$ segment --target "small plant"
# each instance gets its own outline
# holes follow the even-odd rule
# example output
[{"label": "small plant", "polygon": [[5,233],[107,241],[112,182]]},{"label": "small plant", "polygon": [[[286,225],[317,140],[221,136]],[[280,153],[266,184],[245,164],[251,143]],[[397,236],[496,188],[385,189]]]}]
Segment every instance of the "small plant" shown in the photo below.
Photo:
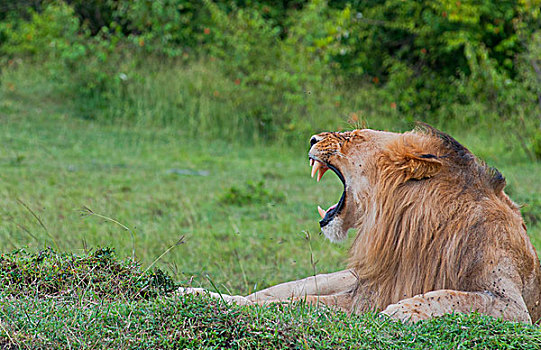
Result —
[{"label": "small plant", "polygon": [[221,202],[232,205],[237,205],[239,206],[256,203],[283,202],[285,198],[284,194],[279,192],[272,192],[265,188],[265,184],[263,180],[256,183],[249,181],[241,188],[234,186],[230,187],[221,197]]}]

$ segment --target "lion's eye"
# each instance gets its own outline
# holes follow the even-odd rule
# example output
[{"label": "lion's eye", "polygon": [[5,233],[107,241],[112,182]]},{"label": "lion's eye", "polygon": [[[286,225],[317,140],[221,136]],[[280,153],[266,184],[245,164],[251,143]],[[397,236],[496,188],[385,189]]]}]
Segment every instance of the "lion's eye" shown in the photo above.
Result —
[{"label": "lion's eye", "polygon": [[361,132],[357,131],[356,131],[352,133],[352,139],[354,139],[356,141],[365,141],[366,139],[365,135],[361,134]]}]

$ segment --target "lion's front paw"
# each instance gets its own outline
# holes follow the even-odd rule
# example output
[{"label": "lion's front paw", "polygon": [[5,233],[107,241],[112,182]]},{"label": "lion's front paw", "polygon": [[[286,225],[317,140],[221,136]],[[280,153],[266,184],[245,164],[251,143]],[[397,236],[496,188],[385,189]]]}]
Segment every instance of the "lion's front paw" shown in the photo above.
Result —
[{"label": "lion's front paw", "polygon": [[181,287],[177,289],[177,294],[180,295],[194,294],[197,295],[207,295],[212,298],[219,299],[231,304],[246,305],[250,305],[254,303],[243,296],[233,296],[225,294],[214,293],[202,288],[183,288]]},{"label": "lion's front paw", "polygon": [[427,319],[431,317],[427,310],[423,310],[424,308],[422,304],[411,303],[407,301],[401,301],[397,303],[389,305],[382,313],[396,320],[403,322],[408,322],[415,323],[419,321]]},{"label": "lion's front paw", "polygon": [[181,295],[193,294],[198,295],[203,295],[206,293],[208,293],[209,292],[202,288],[193,288],[189,287],[187,288],[179,287],[176,292],[176,294]]}]

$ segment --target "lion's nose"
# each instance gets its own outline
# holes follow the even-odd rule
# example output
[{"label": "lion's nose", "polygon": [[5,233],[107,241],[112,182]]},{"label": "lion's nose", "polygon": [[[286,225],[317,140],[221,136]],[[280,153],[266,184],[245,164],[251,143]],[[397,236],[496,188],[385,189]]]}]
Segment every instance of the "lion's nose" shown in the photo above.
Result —
[{"label": "lion's nose", "polygon": [[315,144],[321,140],[316,136],[312,136],[310,140],[310,148]]}]

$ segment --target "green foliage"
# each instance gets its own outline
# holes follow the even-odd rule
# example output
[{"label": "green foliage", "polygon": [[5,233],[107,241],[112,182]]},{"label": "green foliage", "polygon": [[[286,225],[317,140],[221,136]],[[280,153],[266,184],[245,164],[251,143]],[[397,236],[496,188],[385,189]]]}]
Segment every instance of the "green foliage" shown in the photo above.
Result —
[{"label": "green foliage", "polygon": [[[116,122],[162,125],[174,125],[179,122],[174,95],[160,90],[172,106],[167,108],[167,115],[147,110],[155,100],[140,104],[131,100],[130,91],[150,91],[152,83],[142,70],[155,71],[172,64],[208,64],[220,71],[220,75],[231,82],[226,91],[210,88],[211,98],[220,99],[238,115],[228,127],[240,131],[234,136],[246,140],[262,139],[288,141],[298,138],[317,127],[325,127],[333,122],[321,116],[321,105],[335,105],[330,111],[342,117],[356,115],[359,110],[349,102],[352,96],[370,91],[370,102],[379,113],[397,118],[404,124],[420,119],[439,125],[474,124],[501,125],[508,135],[516,139],[531,160],[539,159],[541,78],[539,43],[541,20],[539,0],[494,2],[487,0],[471,2],[445,0],[429,1],[324,1],[225,0],[215,1],[172,0],[158,1],[93,0],[88,2],[74,1],[38,1],[26,7],[12,7],[0,25],[1,51],[10,61],[23,57],[42,62],[51,79],[57,81],[66,97],[78,101],[85,117]],[[149,61],[160,66],[154,69],[144,65]],[[221,126],[228,125],[224,117],[218,117]]]},{"label": "green foliage", "polygon": [[287,98],[299,93],[302,83],[295,81],[298,77],[288,72],[288,67],[280,65],[284,62],[280,41],[280,29],[264,19],[258,11],[251,9],[240,9],[233,14],[229,16],[215,4],[207,0],[205,4],[211,14],[214,26],[207,31],[216,45],[210,47],[210,54],[221,59],[228,75],[240,85],[247,87],[240,96],[239,104],[251,118],[259,133],[272,136],[281,130],[291,119],[291,114],[283,113],[283,108]]},{"label": "green foliage", "polygon": [[43,62],[44,74],[50,79],[57,82],[59,89],[73,98],[103,98],[102,93],[108,88],[114,89],[122,80],[122,76],[115,74],[122,61],[123,55],[118,53],[116,48],[119,43],[119,35],[118,28],[111,30],[104,28],[96,35],[92,36],[90,32],[75,15],[73,8],[62,1],[43,4],[43,10],[39,12],[28,9],[30,19],[17,18],[4,22],[0,25],[0,31],[5,37],[5,43],[0,48],[0,52],[12,62],[13,57],[26,57],[36,62]]},{"label": "green foliage", "polygon": [[189,49],[198,45],[202,39],[203,33],[203,23],[196,17],[202,8],[197,2],[186,0],[170,0],[158,1],[137,0],[133,1],[110,1],[115,10],[114,15],[122,29],[128,33],[127,38],[135,47],[139,47],[148,52],[174,57],[183,55],[188,56]]},{"label": "green foliage", "polygon": [[44,60],[50,59],[55,60],[65,58],[69,60],[75,60],[82,57],[87,53],[84,46],[78,38],[80,27],[79,21],[74,15],[73,9],[64,3],[60,2],[56,4],[51,4],[47,6],[40,12],[29,10],[30,20],[26,20],[17,18],[2,23],[0,28],[5,37],[5,41],[1,47],[4,54],[13,56],[20,55],[29,55]]},{"label": "green foliage", "polygon": [[[510,98],[506,91],[510,85],[521,84],[520,79],[514,80],[519,73],[515,64],[516,56],[526,50],[520,37],[528,37],[532,30],[539,27],[539,2],[510,1],[497,4],[488,0],[475,3],[456,1],[420,1],[414,2],[392,1],[385,2],[369,1],[357,2],[343,10],[352,13],[350,22],[346,24],[347,34],[341,36],[343,55],[335,59],[343,71],[370,77],[375,84],[385,84],[385,88],[395,97],[399,110],[408,116],[430,120],[437,118],[457,118],[461,116],[445,113],[451,104],[468,104],[479,99],[490,105],[501,103],[501,97]],[[508,115],[508,111],[497,110]]]},{"label": "green foliage", "polygon": [[116,299],[120,296],[128,300],[146,299],[175,290],[176,286],[168,275],[158,269],[147,273],[140,270],[138,264],[131,260],[119,260],[112,249],[101,248],[79,256],[72,254],[61,254],[49,249],[40,251],[34,254],[21,250],[6,254],[2,254],[0,258],[0,293],[5,296],[9,295],[14,297],[31,296],[35,298],[66,297],[87,297],[101,300],[108,299]]},{"label": "green foliage", "polygon": [[516,134],[524,149],[529,155],[532,160],[541,160],[541,55],[541,29],[532,33],[530,37],[526,37],[525,51],[519,57],[518,64],[519,78],[521,83],[517,85],[506,101],[505,105],[509,114],[516,113],[518,115],[521,128],[521,132]]},{"label": "green foliage", "polygon": [[335,349],[340,348],[396,348],[419,347],[444,348],[463,347],[467,348],[536,349],[541,339],[541,334],[536,326],[508,322],[477,314],[465,315],[453,314],[412,325],[392,321],[375,313],[352,315],[300,303],[245,307],[228,304],[205,296],[175,295],[176,287],[160,269],[151,274],[142,272],[134,261],[119,260],[111,249],[103,248],[79,255],[57,253],[49,249],[32,254],[20,250],[0,257],[0,343],[4,348],[18,347],[137,348],[303,348]]},{"label": "green foliage", "polygon": [[283,202],[285,198],[284,194],[270,191],[265,187],[264,181],[260,181],[255,183],[252,181],[248,181],[242,189],[236,186],[230,187],[221,197],[221,202],[228,204],[241,206],[256,203],[276,203]]}]

